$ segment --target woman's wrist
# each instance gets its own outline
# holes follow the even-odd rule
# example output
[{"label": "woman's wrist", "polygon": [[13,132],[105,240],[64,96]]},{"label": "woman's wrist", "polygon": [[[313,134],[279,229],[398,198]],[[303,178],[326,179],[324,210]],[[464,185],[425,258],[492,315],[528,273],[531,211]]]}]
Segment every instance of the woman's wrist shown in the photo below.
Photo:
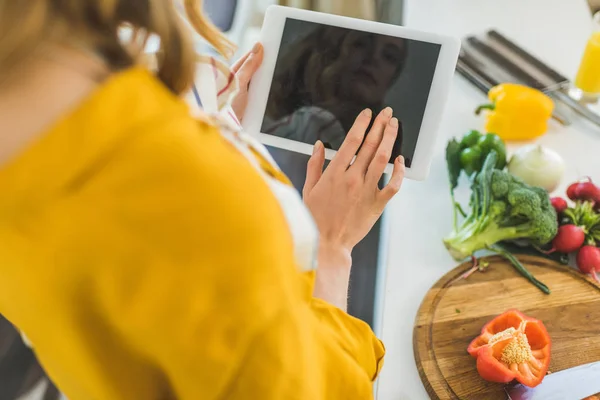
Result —
[{"label": "woman's wrist", "polygon": [[319,247],[318,264],[316,275],[314,291],[314,296],[346,311],[347,305],[349,281],[352,262],[351,253],[351,249],[326,243],[322,243]]},{"label": "woman's wrist", "polygon": [[351,254],[352,250],[344,246],[327,242],[322,242],[319,244],[318,257],[318,264],[319,268],[322,266],[327,269],[332,268],[346,270],[351,270],[352,260]]}]

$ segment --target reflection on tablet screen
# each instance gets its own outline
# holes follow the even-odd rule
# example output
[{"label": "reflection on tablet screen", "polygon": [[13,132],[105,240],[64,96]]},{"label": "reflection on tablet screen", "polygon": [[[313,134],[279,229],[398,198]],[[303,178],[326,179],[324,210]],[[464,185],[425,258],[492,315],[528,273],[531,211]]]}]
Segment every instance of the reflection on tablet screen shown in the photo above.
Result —
[{"label": "reflection on tablet screen", "polygon": [[261,132],[313,145],[319,139],[329,148],[338,150],[355,119],[364,108],[371,108],[375,114],[390,105],[401,123],[402,133],[396,142],[391,160],[401,154],[405,157],[406,165],[410,167],[426,106],[441,46],[437,44],[318,24],[288,18],[285,25]]}]

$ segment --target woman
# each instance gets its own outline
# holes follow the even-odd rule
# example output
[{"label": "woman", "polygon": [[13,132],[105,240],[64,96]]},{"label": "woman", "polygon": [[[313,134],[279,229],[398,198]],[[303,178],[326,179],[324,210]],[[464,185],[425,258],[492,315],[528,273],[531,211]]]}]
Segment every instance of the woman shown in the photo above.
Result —
[{"label": "woman", "polygon": [[[195,60],[189,36],[169,0],[0,0],[0,241],[0,312],[28,336],[44,368],[69,399],[297,399],[370,398],[384,349],[367,325],[345,314],[352,248],[370,229],[401,184],[404,168],[400,157],[389,184],[381,191],[377,187],[397,133],[397,120],[383,114],[377,117],[355,162],[349,166],[372,120],[368,109],[358,117],[340,151],[324,173],[324,148],[319,142],[309,163],[304,198],[320,234],[318,243],[313,221],[290,185],[261,148],[218,112],[193,119],[181,96],[191,88]],[[186,10],[194,28],[221,52],[230,55],[232,47],[201,14],[199,1],[185,0]],[[162,38],[155,74],[136,64],[148,31]],[[259,46],[235,68],[243,89],[263,55]],[[135,29],[131,43],[122,44],[117,30],[125,25]],[[233,100],[234,109],[243,115],[244,94]],[[199,78],[214,79],[212,72]]]},{"label": "woman", "polygon": [[[338,27],[322,26],[302,38],[285,47],[285,52],[277,62],[274,81],[269,97],[263,132],[311,144],[320,139],[328,148],[339,149],[357,114],[365,107],[376,110],[383,109],[386,95],[403,70],[407,55],[407,44],[404,39]],[[296,32],[305,32],[309,23],[301,21],[289,21],[284,34],[294,38]]]}]

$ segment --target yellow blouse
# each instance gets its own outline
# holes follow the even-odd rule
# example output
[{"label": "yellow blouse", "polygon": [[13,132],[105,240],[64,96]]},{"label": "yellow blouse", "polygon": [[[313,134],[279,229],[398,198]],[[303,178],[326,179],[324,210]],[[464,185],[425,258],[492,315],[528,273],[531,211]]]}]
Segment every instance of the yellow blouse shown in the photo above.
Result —
[{"label": "yellow blouse", "polygon": [[70,400],[198,399],[360,399],[372,397],[372,382],[380,368],[384,348],[367,325],[338,309],[312,297],[312,272],[302,272],[295,265],[292,239],[283,214],[267,183],[234,146],[227,142],[213,125],[190,118],[187,105],[168,92],[151,74],[142,69],[131,69],[113,77],[17,158],[0,170],[0,311],[28,336],[45,370]]}]

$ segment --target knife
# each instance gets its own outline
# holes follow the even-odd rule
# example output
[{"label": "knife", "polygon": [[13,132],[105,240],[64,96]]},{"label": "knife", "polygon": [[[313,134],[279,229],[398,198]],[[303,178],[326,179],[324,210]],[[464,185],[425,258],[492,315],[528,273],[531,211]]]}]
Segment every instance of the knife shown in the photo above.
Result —
[{"label": "knife", "polygon": [[456,67],[456,71],[485,95],[486,95],[493,86],[487,81],[476,75],[472,69],[459,58]]},{"label": "knife", "polygon": [[505,388],[509,400],[581,400],[589,396],[600,393],[600,361],[575,367],[547,375],[542,382],[534,388],[530,388],[520,384],[510,387]]},{"label": "knife", "polygon": [[530,86],[541,91],[546,90],[546,85],[538,80],[539,79],[523,69],[507,57],[499,52],[491,46],[475,37],[470,37],[466,41],[474,48],[479,51],[497,64],[501,66],[516,78]]},{"label": "knife", "polygon": [[568,85],[569,82],[567,78],[544,63],[501,34],[495,30],[491,30],[487,33],[489,37],[505,46],[515,53],[530,64],[549,77],[554,81],[555,85]]}]

